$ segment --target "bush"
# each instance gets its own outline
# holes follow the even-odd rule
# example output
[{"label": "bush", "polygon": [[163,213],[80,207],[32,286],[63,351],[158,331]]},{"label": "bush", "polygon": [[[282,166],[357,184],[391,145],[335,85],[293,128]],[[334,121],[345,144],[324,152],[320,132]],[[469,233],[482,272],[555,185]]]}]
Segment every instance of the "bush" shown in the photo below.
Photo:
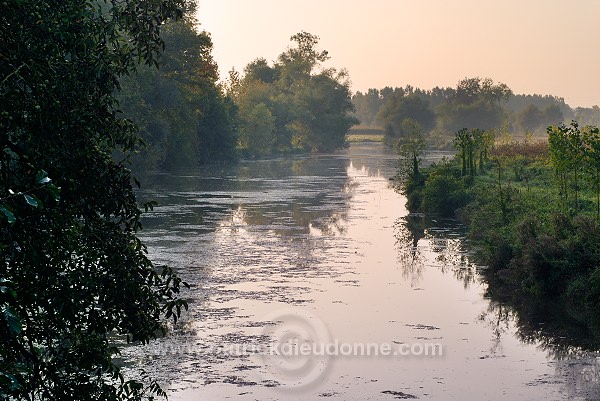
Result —
[{"label": "bush", "polygon": [[403,185],[402,190],[403,194],[407,197],[407,201],[406,208],[411,212],[420,212],[422,205],[422,192],[425,185],[427,179],[427,175],[419,174],[415,176],[411,175]]},{"label": "bush", "polygon": [[448,161],[444,161],[439,164],[432,166],[432,171],[426,181],[421,196],[422,196],[421,211],[428,213],[438,214],[444,217],[456,217],[455,212],[466,205],[470,199],[469,192],[464,180],[460,175],[460,171],[453,166]]}]

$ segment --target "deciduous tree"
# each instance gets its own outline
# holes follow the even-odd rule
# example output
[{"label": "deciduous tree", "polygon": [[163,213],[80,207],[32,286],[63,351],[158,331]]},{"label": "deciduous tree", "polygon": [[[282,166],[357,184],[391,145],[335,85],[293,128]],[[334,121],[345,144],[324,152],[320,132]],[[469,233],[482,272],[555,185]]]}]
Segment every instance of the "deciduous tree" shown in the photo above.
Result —
[{"label": "deciduous tree", "polygon": [[[320,65],[329,58],[327,51],[318,50],[318,36],[303,31],[291,37],[293,44],[280,55],[274,65],[270,66],[264,59],[256,59],[245,68],[245,76],[240,82],[236,102],[240,109],[240,131],[244,134],[239,143],[244,149],[252,143],[261,143],[250,139],[252,135],[262,135],[261,131],[253,133],[253,126],[257,112],[255,107],[260,104],[266,106],[273,119],[273,151],[288,152],[293,150],[310,151],[332,151],[346,146],[345,136],[350,127],[358,122],[351,114],[354,109],[351,101],[349,80],[346,70],[326,69],[319,70]],[[268,116],[261,110],[262,117]]]},{"label": "deciduous tree", "polygon": [[[115,96],[122,76],[134,72],[139,61],[153,66],[163,45],[160,32],[166,19],[181,17],[184,4],[176,0],[119,1],[21,0],[4,2],[0,19],[0,225],[0,400],[136,400],[163,393],[154,381],[147,387],[137,380],[126,380],[112,358],[119,352],[113,341],[121,335],[131,341],[147,342],[163,330],[165,315],[177,317],[185,302],[177,297],[182,282],[171,269],[154,266],[146,255],[146,249],[137,236],[143,207],[137,203],[126,156],[140,143],[133,123],[119,117]],[[126,155],[115,160],[115,154]]]}]

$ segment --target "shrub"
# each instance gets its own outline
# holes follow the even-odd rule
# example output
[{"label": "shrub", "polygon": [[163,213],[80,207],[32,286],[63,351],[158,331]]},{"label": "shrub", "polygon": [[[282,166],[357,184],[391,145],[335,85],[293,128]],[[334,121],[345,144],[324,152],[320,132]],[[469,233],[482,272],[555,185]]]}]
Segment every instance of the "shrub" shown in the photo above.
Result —
[{"label": "shrub", "polygon": [[447,161],[442,161],[440,164],[432,166],[432,171],[426,181],[422,193],[422,199],[421,210],[424,212],[438,214],[444,217],[455,217],[456,210],[465,206],[468,202],[470,198],[467,187],[464,180],[460,176],[460,171],[453,166]]}]

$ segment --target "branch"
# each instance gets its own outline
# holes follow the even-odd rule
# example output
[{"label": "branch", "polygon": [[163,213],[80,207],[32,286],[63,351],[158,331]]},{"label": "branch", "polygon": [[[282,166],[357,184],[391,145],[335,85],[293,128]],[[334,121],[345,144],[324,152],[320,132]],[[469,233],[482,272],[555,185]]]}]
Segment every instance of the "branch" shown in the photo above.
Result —
[{"label": "branch", "polygon": [[1,85],[2,85],[13,75],[17,74],[19,70],[25,66],[27,64],[23,63],[14,71],[4,78],[0,84]]}]

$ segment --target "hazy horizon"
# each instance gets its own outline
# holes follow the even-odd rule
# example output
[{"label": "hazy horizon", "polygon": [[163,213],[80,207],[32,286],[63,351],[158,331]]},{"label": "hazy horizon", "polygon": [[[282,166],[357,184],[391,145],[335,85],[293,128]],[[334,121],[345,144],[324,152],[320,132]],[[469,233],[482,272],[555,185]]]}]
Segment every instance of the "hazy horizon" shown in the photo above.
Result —
[{"label": "hazy horizon", "polygon": [[563,97],[571,107],[589,107],[600,104],[600,79],[596,71],[600,63],[600,31],[597,26],[597,19],[600,15],[600,0],[539,0],[494,2],[473,0],[443,1],[388,1],[384,0],[354,1],[328,0],[324,1],[306,0],[300,3],[269,0],[199,0],[198,19],[202,28],[211,34],[214,44],[213,55],[224,78],[232,67],[241,72],[249,62],[261,56],[272,62],[289,44],[289,37],[303,29],[320,37],[320,48],[329,51],[331,59],[326,66],[348,69],[354,92],[373,88],[413,86],[428,89],[435,87],[454,87],[464,77],[487,77],[506,84],[517,94],[537,94]]}]

